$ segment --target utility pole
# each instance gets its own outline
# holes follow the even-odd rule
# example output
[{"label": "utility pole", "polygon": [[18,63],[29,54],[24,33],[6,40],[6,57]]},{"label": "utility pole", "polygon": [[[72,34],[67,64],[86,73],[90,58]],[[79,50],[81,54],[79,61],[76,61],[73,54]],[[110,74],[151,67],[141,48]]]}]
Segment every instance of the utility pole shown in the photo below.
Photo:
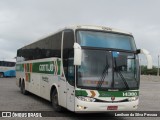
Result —
[{"label": "utility pole", "polygon": [[158,67],[157,76],[159,76],[159,54],[158,57]]},{"label": "utility pole", "polygon": [[140,69],[140,76],[141,74],[141,59],[139,59]]}]

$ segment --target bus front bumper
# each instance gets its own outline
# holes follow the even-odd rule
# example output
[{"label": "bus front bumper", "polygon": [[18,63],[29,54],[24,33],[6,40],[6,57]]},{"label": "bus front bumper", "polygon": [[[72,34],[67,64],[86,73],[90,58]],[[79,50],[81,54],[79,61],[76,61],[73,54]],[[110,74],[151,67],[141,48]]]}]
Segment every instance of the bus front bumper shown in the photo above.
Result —
[{"label": "bus front bumper", "polygon": [[105,112],[110,111],[133,111],[137,109],[138,107],[139,100],[128,102],[111,103],[101,102],[88,102],[82,101],[76,98],[75,103],[75,112],[79,113],[80,111],[80,113],[83,112],[81,113],[86,112],[103,112],[107,111]]}]

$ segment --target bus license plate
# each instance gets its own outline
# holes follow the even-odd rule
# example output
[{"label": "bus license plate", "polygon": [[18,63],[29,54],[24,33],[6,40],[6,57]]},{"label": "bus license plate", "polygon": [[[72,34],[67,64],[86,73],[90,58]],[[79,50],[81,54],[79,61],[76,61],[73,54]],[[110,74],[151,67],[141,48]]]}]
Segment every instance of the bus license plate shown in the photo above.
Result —
[{"label": "bus license plate", "polygon": [[107,110],[118,110],[118,106],[109,106],[108,105]]}]

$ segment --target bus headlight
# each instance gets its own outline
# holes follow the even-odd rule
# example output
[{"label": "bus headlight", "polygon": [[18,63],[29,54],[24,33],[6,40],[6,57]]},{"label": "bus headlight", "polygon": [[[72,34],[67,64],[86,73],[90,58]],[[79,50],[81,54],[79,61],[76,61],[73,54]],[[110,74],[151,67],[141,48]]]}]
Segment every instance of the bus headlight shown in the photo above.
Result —
[{"label": "bus headlight", "polygon": [[76,97],[80,100],[88,102],[95,102],[95,99],[93,98],[81,96]]},{"label": "bus headlight", "polygon": [[129,101],[136,101],[138,98],[138,96],[136,96],[128,98]]}]

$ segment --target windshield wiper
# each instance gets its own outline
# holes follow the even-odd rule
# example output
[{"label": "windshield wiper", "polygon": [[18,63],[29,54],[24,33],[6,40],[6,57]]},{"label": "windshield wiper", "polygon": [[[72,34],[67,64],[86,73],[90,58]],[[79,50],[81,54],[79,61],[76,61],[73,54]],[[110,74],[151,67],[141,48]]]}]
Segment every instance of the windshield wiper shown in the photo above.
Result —
[{"label": "windshield wiper", "polygon": [[119,75],[123,81],[127,89],[129,90],[129,87],[127,82],[123,75],[117,66],[116,57],[114,60],[115,64],[114,72],[115,70]]},{"label": "windshield wiper", "polygon": [[109,68],[107,56],[106,54],[106,65],[102,73],[102,75],[99,80],[98,83],[97,87],[98,89],[101,88],[102,85],[105,79],[106,75],[108,75],[108,68]]}]

